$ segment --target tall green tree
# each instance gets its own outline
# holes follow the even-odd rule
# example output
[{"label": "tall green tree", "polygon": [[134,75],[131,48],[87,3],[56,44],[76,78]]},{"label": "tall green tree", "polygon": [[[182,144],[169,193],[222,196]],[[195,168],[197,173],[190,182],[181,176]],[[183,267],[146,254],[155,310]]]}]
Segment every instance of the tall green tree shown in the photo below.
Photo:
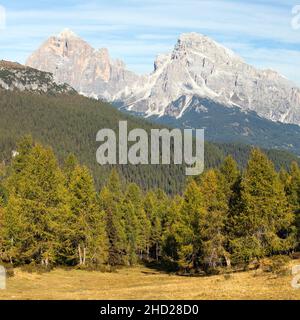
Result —
[{"label": "tall green tree", "polygon": [[149,221],[146,215],[143,204],[143,195],[140,188],[134,183],[128,185],[125,196],[123,206],[125,225],[126,236],[129,255],[129,263],[131,264],[135,263],[138,259],[142,259],[144,255],[147,251],[147,246],[149,241],[150,235],[150,230],[151,226]]},{"label": "tall green tree", "polygon": [[68,192],[69,190],[69,202],[71,214],[68,220],[69,231],[66,235],[66,240],[70,245],[64,248],[69,248],[71,256],[69,257],[76,260],[77,264],[82,266],[87,265],[99,265],[105,263],[107,259],[107,239],[104,221],[104,214],[99,205],[93,179],[88,169],[84,166],[76,165],[72,172],[69,175]]},{"label": "tall green tree", "polygon": [[[201,176],[200,185],[200,190],[202,194],[204,208],[201,229],[201,239],[202,243],[201,262],[205,271],[211,271],[222,265],[224,262],[224,258],[226,258],[227,263],[230,264],[229,256],[225,249],[227,238],[225,231],[225,225],[227,221],[228,211],[228,203],[226,190],[224,190],[223,177],[217,169],[210,169]],[[231,183],[235,183],[233,179]]]},{"label": "tall green tree", "polygon": [[162,252],[162,239],[167,221],[168,211],[169,207],[169,199],[165,193],[159,189],[155,191],[152,190],[147,193],[145,197],[144,203],[144,207],[146,214],[147,218],[150,222],[151,226],[151,230],[150,234],[148,256],[157,260],[158,261],[161,256]]},{"label": "tall green tree", "polygon": [[288,201],[295,215],[295,223],[297,231],[297,238],[298,246],[299,248],[300,236],[300,170],[298,165],[296,162],[292,162],[291,165],[289,172],[284,171],[286,170],[281,170],[280,173],[280,178],[282,182],[284,185]]},{"label": "tall green tree", "polygon": [[206,213],[204,205],[202,192],[197,184],[193,179],[187,185],[183,198],[183,202],[182,204],[180,218],[174,231],[176,241],[179,245],[177,251],[179,260],[178,261],[179,265],[183,270],[188,271],[192,269],[196,270],[200,270],[202,265],[202,236]]},{"label": "tall green tree", "polygon": [[258,149],[253,149],[251,153],[249,161],[241,183],[241,198],[242,204],[241,211],[236,214],[235,221],[235,232],[236,238],[231,241],[231,244],[236,262],[248,262],[253,259],[287,251],[294,247],[295,243],[294,234],[292,226],[294,218],[287,201],[283,186],[275,170],[272,162]]},{"label": "tall green tree", "polygon": [[240,172],[238,168],[237,162],[234,160],[232,156],[227,156],[224,160],[220,168],[220,171],[224,178],[224,190],[226,194],[228,201],[228,205],[232,201],[238,188],[238,184],[240,179]]},{"label": "tall green tree", "polygon": [[28,143],[23,143],[21,148],[18,149],[19,155],[13,160],[11,176],[8,179],[7,184],[9,193],[8,204],[4,211],[3,228],[6,249],[11,261],[19,263],[29,263],[33,262],[48,265],[55,262],[57,257],[57,253],[60,247],[59,236],[65,214],[69,211],[66,203],[67,193],[64,187],[64,179],[53,153],[51,149],[45,148],[38,144],[34,146]]},{"label": "tall green tree", "polygon": [[175,262],[179,260],[179,256],[180,238],[177,232],[182,224],[182,218],[181,214],[183,202],[183,197],[176,195],[170,202],[167,215],[168,218],[166,222],[164,231],[163,236],[163,254],[165,259],[171,260],[171,262]]},{"label": "tall green tree", "polygon": [[103,211],[105,215],[105,221],[106,231],[108,239],[108,263],[113,266],[117,265],[124,264],[125,260],[126,248],[126,242],[125,223],[124,214],[122,210],[123,196],[122,188],[119,175],[116,170],[112,170],[112,171],[106,186],[101,190],[100,195],[100,207]]}]

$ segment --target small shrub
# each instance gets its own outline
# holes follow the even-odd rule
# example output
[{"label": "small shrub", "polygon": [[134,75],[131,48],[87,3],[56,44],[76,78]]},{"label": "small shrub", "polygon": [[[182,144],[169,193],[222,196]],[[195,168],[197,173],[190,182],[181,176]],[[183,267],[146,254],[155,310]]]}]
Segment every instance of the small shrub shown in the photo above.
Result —
[{"label": "small shrub", "polygon": [[233,277],[232,274],[228,273],[226,273],[225,275],[224,273],[224,278],[225,280],[229,280]]},{"label": "small shrub", "polygon": [[21,270],[25,272],[32,273],[36,273],[40,274],[50,272],[52,269],[52,267],[48,265],[48,266],[36,264],[34,263],[30,263],[32,264],[29,264],[21,266]]},{"label": "small shrub", "polygon": [[273,273],[277,275],[283,275],[287,273],[288,271],[288,263],[290,260],[291,259],[287,256],[280,255],[276,256],[269,258],[262,259],[260,262],[260,268],[263,270],[261,271]]}]

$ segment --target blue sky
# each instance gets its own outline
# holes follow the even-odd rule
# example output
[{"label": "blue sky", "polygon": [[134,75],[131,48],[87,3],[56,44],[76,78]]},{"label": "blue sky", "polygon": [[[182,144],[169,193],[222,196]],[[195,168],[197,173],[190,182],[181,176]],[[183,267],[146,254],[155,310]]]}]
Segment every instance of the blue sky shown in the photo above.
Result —
[{"label": "blue sky", "polygon": [[96,48],[107,47],[112,57],[124,60],[130,70],[140,73],[145,73],[153,71],[153,63],[157,54],[172,50],[180,33],[193,31],[208,35],[238,53],[248,62],[260,68],[273,68],[295,82],[300,86],[300,29],[292,28],[291,23],[293,17],[292,8],[296,5],[300,5],[300,0],[267,0],[263,1],[225,0],[126,0],[75,1],[39,0],[41,1],[0,0],[0,4],[6,9],[6,27],[0,30],[0,59],[14,60],[24,63],[29,54],[51,35],[59,33],[63,28],[70,28]]}]

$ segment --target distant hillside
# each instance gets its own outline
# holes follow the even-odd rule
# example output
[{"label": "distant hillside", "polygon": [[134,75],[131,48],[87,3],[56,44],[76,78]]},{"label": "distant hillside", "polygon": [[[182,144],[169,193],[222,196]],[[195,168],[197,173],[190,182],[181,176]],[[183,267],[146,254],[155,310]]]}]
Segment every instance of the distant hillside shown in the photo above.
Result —
[{"label": "distant hillside", "polygon": [[[10,161],[12,150],[16,149],[16,141],[25,134],[30,134],[36,139],[44,144],[51,145],[61,162],[69,153],[74,153],[80,161],[90,167],[93,172],[97,185],[101,186],[112,166],[101,166],[96,163],[95,155],[98,145],[96,141],[96,133],[103,128],[110,128],[117,130],[119,120],[128,120],[129,129],[134,128],[144,128],[148,131],[155,126],[144,120],[120,112],[108,104],[76,95],[45,95],[14,91],[0,90],[0,160]],[[168,166],[164,165],[117,166],[127,181],[134,181],[146,189],[153,187],[161,187],[169,193],[180,192],[185,180],[184,167],[172,165]],[[249,146],[230,144],[217,144],[207,143],[205,150],[205,167],[218,166],[226,154],[232,154],[241,166],[245,165],[250,148]],[[293,160],[297,160],[296,156],[283,151],[267,151],[268,155],[275,163],[278,169],[281,165],[286,166]]]},{"label": "distant hillside", "polygon": [[51,73],[39,71],[39,70],[24,66],[18,63],[2,60],[0,60],[0,88],[11,91],[13,90],[34,92],[36,93],[59,94],[75,94],[76,92],[72,87],[67,84],[58,84],[54,81],[53,76]]}]

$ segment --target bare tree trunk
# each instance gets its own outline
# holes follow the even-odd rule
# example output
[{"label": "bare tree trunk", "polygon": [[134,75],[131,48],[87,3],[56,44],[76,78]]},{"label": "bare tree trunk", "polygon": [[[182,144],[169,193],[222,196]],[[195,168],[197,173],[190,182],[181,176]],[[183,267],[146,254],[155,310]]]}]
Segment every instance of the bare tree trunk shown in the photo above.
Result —
[{"label": "bare tree trunk", "polygon": [[82,265],[82,254],[80,245],[78,245],[78,249],[79,259],[79,264]]},{"label": "bare tree trunk", "polygon": [[231,261],[228,255],[224,255],[227,267],[231,267]]},{"label": "bare tree trunk", "polygon": [[83,260],[82,264],[85,265],[86,261],[86,249],[84,246],[83,251]]}]

